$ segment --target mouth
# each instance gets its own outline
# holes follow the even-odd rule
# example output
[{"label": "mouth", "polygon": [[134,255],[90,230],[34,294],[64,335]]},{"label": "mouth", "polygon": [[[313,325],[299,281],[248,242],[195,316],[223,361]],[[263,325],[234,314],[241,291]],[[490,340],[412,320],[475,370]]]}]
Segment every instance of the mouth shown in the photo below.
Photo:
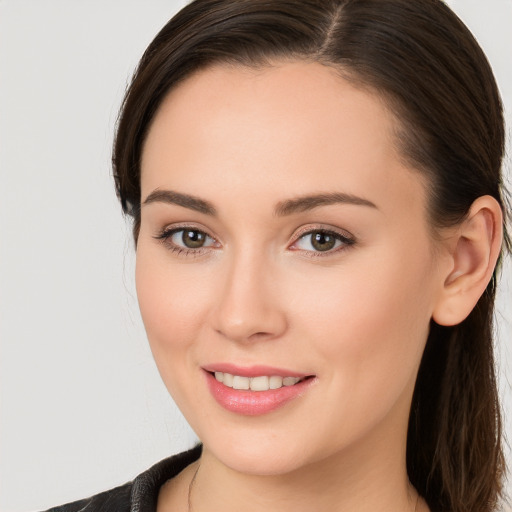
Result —
[{"label": "mouth", "polygon": [[294,376],[264,375],[249,377],[223,372],[218,371],[214,372],[209,372],[216,380],[225,386],[237,390],[248,390],[258,392],[281,389],[279,388],[293,386],[305,380],[314,377],[312,376],[302,376],[304,377]]},{"label": "mouth", "polygon": [[229,365],[222,365],[222,368],[203,368],[209,390],[216,402],[225,409],[230,412],[248,416],[254,416],[266,414],[281,408],[290,402],[303,397],[317,380],[315,375],[298,374],[294,375],[290,371],[266,367],[253,367],[249,369],[234,368]]}]

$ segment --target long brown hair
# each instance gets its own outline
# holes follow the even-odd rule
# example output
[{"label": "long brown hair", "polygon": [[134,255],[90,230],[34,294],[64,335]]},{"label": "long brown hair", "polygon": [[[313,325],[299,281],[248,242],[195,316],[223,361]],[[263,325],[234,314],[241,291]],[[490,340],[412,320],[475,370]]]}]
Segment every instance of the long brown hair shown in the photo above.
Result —
[{"label": "long brown hair", "polygon": [[[163,28],[145,52],[129,88],[120,113],[113,155],[114,178],[123,210],[133,217],[135,241],[140,227],[140,159],[145,136],[157,109],[170,89],[196,71],[219,62],[256,67],[290,59],[313,60],[336,69],[345,79],[382,95],[401,126],[396,138],[402,155],[413,169],[426,175],[429,186],[429,213],[433,229],[461,222],[475,199],[486,194],[493,196],[506,212],[501,172],[504,143],[504,121],[498,89],[486,57],[467,28],[441,0],[196,0],[184,8]],[[412,402],[407,443],[407,467],[410,480],[432,509],[441,512],[489,512],[496,509],[505,473],[499,405],[493,355],[492,326],[497,271],[470,316],[455,327],[442,327],[432,323]],[[506,245],[510,250],[510,239],[506,236]]]}]

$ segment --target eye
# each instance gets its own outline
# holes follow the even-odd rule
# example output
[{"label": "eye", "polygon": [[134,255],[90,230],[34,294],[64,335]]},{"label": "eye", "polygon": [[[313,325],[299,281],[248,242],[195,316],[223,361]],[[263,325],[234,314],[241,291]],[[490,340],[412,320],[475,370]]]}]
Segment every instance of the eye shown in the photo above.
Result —
[{"label": "eye", "polygon": [[333,252],[346,246],[353,245],[356,241],[353,239],[333,231],[321,229],[317,229],[315,230],[311,230],[301,235],[291,248],[300,250],[320,253]]},{"label": "eye", "polygon": [[175,230],[169,238],[170,241],[176,245],[190,249],[196,249],[207,246],[211,245],[211,243],[215,241],[205,233],[199,230],[195,229],[182,229],[178,230]]},{"label": "eye", "polygon": [[216,240],[203,231],[193,227],[178,227],[176,228],[166,228],[159,234],[155,238],[161,241],[170,249],[178,253],[196,253],[203,249],[217,245]]}]

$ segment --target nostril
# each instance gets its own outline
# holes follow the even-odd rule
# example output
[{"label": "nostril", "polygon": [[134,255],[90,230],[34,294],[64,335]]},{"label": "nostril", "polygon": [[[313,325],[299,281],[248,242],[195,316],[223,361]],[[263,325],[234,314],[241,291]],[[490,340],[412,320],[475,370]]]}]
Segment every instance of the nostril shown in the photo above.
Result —
[{"label": "nostril", "polygon": [[271,333],[263,332],[258,332],[253,334],[248,338],[254,339],[258,339],[272,336],[272,334]]}]

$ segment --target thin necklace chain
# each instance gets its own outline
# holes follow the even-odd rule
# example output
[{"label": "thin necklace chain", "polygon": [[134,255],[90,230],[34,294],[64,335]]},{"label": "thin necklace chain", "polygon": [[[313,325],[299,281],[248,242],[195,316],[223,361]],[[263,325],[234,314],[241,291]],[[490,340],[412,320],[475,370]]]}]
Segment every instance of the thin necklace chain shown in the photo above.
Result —
[{"label": "thin necklace chain", "polygon": [[[191,499],[192,491],[197,475],[199,470],[200,464],[198,464],[198,466],[192,478],[188,488],[188,512],[193,512],[192,509]],[[417,498],[415,504],[414,511],[412,512],[417,512],[417,509],[419,502],[420,495],[417,492]]]},{"label": "thin necklace chain", "polygon": [[416,505],[414,505],[414,512],[416,512],[418,509],[418,504],[420,501],[420,493],[416,491]]},{"label": "thin necklace chain", "polygon": [[419,503],[420,496],[418,492],[417,493],[417,497],[414,509],[414,512],[417,512],[417,508]]},{"label": "thin necklace chain", "polygon": [[192,512],[191,497],[192,493],[192,489],[196,479],[197,474],[199,470],[200,465],[198,462],[198,466],[192,478],[188,488],[188,512]]}]

